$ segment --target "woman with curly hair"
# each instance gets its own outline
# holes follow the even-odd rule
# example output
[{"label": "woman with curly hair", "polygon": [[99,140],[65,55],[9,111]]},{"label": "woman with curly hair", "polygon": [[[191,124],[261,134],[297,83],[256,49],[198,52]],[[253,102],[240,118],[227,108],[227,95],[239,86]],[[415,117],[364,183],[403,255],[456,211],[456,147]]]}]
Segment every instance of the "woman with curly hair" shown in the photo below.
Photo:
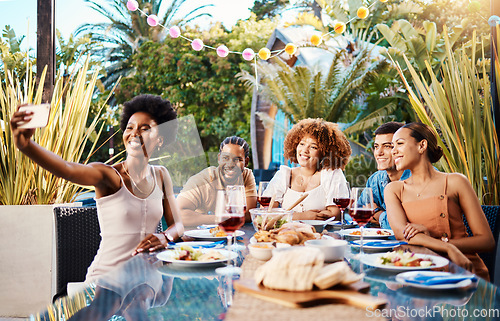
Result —
[{"label": "woman with curly hair", "polygon": [[[438,145],[436,135],[429,126],[421,123],[410,123],[397,130],[393,137],[393,158],[397,170],[411,170],[411,177],[402,181],[395,181],[388,184],[385,190],[385,197],[389,222],[397,239],[405,240],[411,244],[424,246],[432,250],[445,254],[455,263],[467,269],[488,280],[489,276],[486,266],[477,254],[478,251],[492,251],[495,242],[485,216],[482,211],[479,201],[470,183],[464,175],[457,173],[443,173],[436,170],[432,164],[438,161],[443,155],[443,149]],[[468,236],[462,218],[463,212],[474,235]]]},{"label": "woman with curly hair", "polygon": [[[307,192],[307,198],[294,208],[293,219],[323,220],[334,216],[338,218],[340,211],[333,201],[335,196],[345,196],[347,192],[346,180],[342,170],[345,168],[351,154],[351,148],[345,136],[336,124],[319,119],[304,119],[295,124],[287,134],[284,143],[284,155],[286,159],[301,166],[292,168],[282,165],[270,182],[265,193],[269,196],[275,195],[276,202],[281,203],[282,208],[287,208]],[[275,202],[274,206],[279,206]]]},{"label": "woman with curly hair", "polygon": [[[97,209],[102,238],[99,249],[87,273],[86,282],[92,282],[131,258],[132,254],[144,251],[152,251],[164,248],[167,244],[168,240],[172,241],[182,235],[184,229],[174,195],[171,178],[167,169],[161,166],[152,166],[148,163],[152,153],[156,150],[174,140],[177,132],[177,115],[170,102],[158,96],[148,95],[140,95],[125,103],[121,117],[120,127],[123,132],[123,141],[127,154],[126,159],[122,162],[112,165],[101,163],[82,164],[69,162],[40,146],[31,139],[35,129],[23,129],[18,126],[31,119],[32,114],[18,111],[13,114],[11,121],[14,142],[18,149],[40,166],[54,174],[76,184],[95,187]],[[169,227],[162,233],[154,233],[163,215]]]}]

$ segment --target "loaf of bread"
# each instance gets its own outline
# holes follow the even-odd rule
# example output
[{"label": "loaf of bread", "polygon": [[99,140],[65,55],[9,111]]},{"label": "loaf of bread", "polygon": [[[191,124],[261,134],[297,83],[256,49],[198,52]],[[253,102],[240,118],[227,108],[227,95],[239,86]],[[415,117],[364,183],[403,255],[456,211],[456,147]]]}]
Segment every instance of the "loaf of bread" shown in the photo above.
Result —
[{"label": "loaf of bread", "polygon": [[314,280],[323,266],[324,259],[324,255],[319,249],[306,247],[294,247],[283,251],[276,252],[270,260],[256,270],[255,275],[255,279],[258,284],[262,284],[268,288],[280,290],[295,291],[305,291],[312,290]]},{"label": "loaf of bread", "polygon": [[311,247],[291,247],[285,250],[275,252],[270,260],[258,268],[255,273],[255,281],[259,284],[263,284],[265,287],[278,290],[295,291],[308,291],[313,289],[314,285],[321,289],[326,289],[339,284],[346,285],[359,281],[363,278],[363,274],[359,275],[352,271],[348,264],[344,261],[337,262],[329,265],[324,265],[324,255],[319,249]]},{"label": "loaf of bread", "polygon": [[314,280],[314,284],[320,289],[326,289],[334,286],[339,284],[344,285],[348,285],[352,283],[356,282],[362,279],[364,275],[359,273],[359,275],[352,271],[348,264],[344,261],[340,261],[335,263],[324,266],[319,272],[317,276]]}]

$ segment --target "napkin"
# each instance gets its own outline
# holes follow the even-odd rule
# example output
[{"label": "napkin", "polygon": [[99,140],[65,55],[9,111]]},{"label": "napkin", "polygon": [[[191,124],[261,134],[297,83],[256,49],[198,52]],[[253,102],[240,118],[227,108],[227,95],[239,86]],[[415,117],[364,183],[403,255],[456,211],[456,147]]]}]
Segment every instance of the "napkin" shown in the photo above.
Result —
[{"label": "napkin", "polygon": [[213,242],[209,244],[199,245],[195,245],[191,247],[195,248],[213,248],[226,242],[226,240],[220,240],[222,241]]},{"label": "napkin", "polygon": [[417,274],[411,278],[405,278],[406,282],[424,285],[430,285],[451,284],[455,284],[465,280],[471,280],[472,282],[476,282],[478,278],[474,275],[456,274],[439,275],[435,275]]},{"label": "napkin", "polygon": [[[213,242],[209,244],[194,244],[192,245],[186,244],[193,248],[214,248],[219,246],[220,245],[225,243],[227,241],[225,240],[220,240],[222,241]],[[167,248],[172,249],[176,248],[176,243],[170,242],[168,243],[169,247]]]},{"label": "napkin", "polygon": [[[396,246],[408,244],[407,242],[399,241],[401,242],[395,241],[370,241],[366,242],[363,242],[363,246],[381,247]],[[355,242],[354,244],[358,246],[360,245],[359,242]]]},{"label": "napkin", "polygon": [[[356,222],[352,221],[344,221],[344,225],[346,226],[347,225],[353,225],[357,224]],[[341,222],[339,221],[337,222],[333,222],[327,223],[330,225],[341,225]]]}]

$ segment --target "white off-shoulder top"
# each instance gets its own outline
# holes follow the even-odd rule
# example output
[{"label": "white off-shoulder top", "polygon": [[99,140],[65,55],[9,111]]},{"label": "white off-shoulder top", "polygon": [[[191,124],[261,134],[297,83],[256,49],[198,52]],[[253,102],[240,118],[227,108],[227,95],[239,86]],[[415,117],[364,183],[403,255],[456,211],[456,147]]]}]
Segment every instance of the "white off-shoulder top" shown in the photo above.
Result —
[{"label": "white off-shoulder top", "polygon": [[281,203],[282,208],[287,208],[292,205],[299,198],[307,192],[308,197],[293,209],[297,212],[302,212],[310,210],[322,210],[329,206],[336,206],[332,199],[342,196],[348,196],[346,181],[343,171],[339,169],[332,170],[328,169],[321,170],[320,185],[313,189],[303,192],[296,191],[290,188],[291,176],[291,168],[283,164],[273,177],[263,195],[270,197],[276,195],[275,200]]}]

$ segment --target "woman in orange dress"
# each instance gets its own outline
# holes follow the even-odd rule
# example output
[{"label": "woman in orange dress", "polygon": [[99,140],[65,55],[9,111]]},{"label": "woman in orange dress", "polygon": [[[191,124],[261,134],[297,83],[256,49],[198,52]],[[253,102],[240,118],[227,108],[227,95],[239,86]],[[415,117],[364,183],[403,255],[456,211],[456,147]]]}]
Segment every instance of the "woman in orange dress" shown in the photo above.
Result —
[{"label": "woman in orange dress", "polygon": [[[395,133],[393,139],[393,155],[397,170],[411,169],[412,176],[404,181],[391,182],[385,190],[388,218],[397,239],[404,239],[410,244],[423,246],[445,255],[453,262],[485,279],[489,280],[488,270],[476,252],[487,252],[493,250],[495,242],[487,221],[483,213],[478,199],[470,183],[464,175],[457,173],[443,173],[436,170],[432,164],[438,161],[444,153],[438,144],[436,136],[429,126],[419,123],[411,123],[404,126]],[[462,219],[463,212],[474,235],[469,237]]]}]

